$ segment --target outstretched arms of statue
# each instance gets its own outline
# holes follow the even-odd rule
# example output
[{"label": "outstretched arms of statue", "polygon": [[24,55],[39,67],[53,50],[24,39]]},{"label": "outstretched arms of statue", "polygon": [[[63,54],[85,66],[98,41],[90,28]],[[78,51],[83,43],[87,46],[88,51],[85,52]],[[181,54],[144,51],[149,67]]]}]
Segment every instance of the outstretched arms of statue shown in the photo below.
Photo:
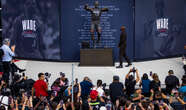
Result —
[{"label": "outstretched arms of statue", "polygon": [[101,10],[102,12],[109,11],[108,8],[102,8]]},{"label": "outstretched arms of statue", "polygon": [[92,11],[91,7],[90,9],[87,3],[84,7],[85,10],[88,11]]}]

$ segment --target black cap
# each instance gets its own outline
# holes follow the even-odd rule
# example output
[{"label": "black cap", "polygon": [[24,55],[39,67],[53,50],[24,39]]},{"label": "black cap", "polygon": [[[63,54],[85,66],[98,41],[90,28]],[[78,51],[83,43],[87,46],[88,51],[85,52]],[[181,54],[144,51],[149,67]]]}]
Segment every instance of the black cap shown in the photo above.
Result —
[{"label": "black cap", "polygon": [[113,80],[119,80],[119,76],[115,75],[114,77],[113,75]]},{"label": "black cap", "polygon": [[174,74],[173,70],[169,70],[168,73],[170,74]]}]

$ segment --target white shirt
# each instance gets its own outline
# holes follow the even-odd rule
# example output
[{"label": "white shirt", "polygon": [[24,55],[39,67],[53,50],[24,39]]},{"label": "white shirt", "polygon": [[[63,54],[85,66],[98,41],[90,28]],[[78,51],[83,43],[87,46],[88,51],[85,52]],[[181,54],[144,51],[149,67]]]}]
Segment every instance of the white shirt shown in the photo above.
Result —
[{"label": "white shirt", "polygon": [[13,56],[15,56],[14,51],[13,53],[9,46],[4,44],[2,47],[1,47],[4,52],[4,54],[2,58],[2,61],[10,62],[11,61]]},{"label": "white shirt", "polygon": [[186,59],[183,59],[183,64],[186,65]]},{"label": "white shirt", "polygon": [[100,87],[96,88],[98,87],[94,87],[93,90],[95,90],[99,93],[98,94],[100,97],[104,95],[104,90]]},{"label": "white shirt", "polygon": [[[8,106],[6,106],[7,105],[9,104],[9,97],[6,96],[2,96],[2,95],[0,96],[1,105],[5,106],[6,110],[8,110]],[[2,99],[2,102],[1,99]],[[2,97],[4,97],[2,98]],[[4,105],[5,104],[5,105]]]}]

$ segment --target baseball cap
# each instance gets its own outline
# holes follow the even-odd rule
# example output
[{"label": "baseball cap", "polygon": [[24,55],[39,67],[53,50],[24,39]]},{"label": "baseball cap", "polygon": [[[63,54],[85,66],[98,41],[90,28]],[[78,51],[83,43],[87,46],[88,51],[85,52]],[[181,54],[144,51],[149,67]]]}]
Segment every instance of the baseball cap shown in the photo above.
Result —
[{"label": "baseball cap", "polygon": [[116,75],[114,76],[113,77],[114,80],[119,80],[119,76]]},{"label": "baseball cap", "polygon": [[98,93],[96,90],[92,90],[90,93],[90,98],[93,100],[97,98],[98,94]]}]

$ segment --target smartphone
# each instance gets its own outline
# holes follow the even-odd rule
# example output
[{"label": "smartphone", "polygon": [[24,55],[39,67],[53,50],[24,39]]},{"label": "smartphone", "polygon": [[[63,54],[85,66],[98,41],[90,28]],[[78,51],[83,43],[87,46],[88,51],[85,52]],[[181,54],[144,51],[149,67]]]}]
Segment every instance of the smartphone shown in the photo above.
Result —
[{"label": "smartphone", "polygon": [[25,73],[22,73],[22,76],[25,77]]},{"label": "smartphone", "polygon": [[164,105],[162,104],[164,103],[161,99],[160,104],[160,105]]},{"label": "smartphone", "polygon": [[61,107],[64,103],[63,100],[61,100],[60,103]]},{"label": "smartphone", "polygon": [[57,91],[53,91],[52,94],[53,97],[56,97],[57,95]]},{"label": "smartphone", "polygon": [[153,73],[151,72],[153,71],[150,71],[150,75],[151,77]]},{"label": "smartphone", "polygon": [[173,89],[172,91],[174,94],[178,93],[178,90],[177,89]]}]

